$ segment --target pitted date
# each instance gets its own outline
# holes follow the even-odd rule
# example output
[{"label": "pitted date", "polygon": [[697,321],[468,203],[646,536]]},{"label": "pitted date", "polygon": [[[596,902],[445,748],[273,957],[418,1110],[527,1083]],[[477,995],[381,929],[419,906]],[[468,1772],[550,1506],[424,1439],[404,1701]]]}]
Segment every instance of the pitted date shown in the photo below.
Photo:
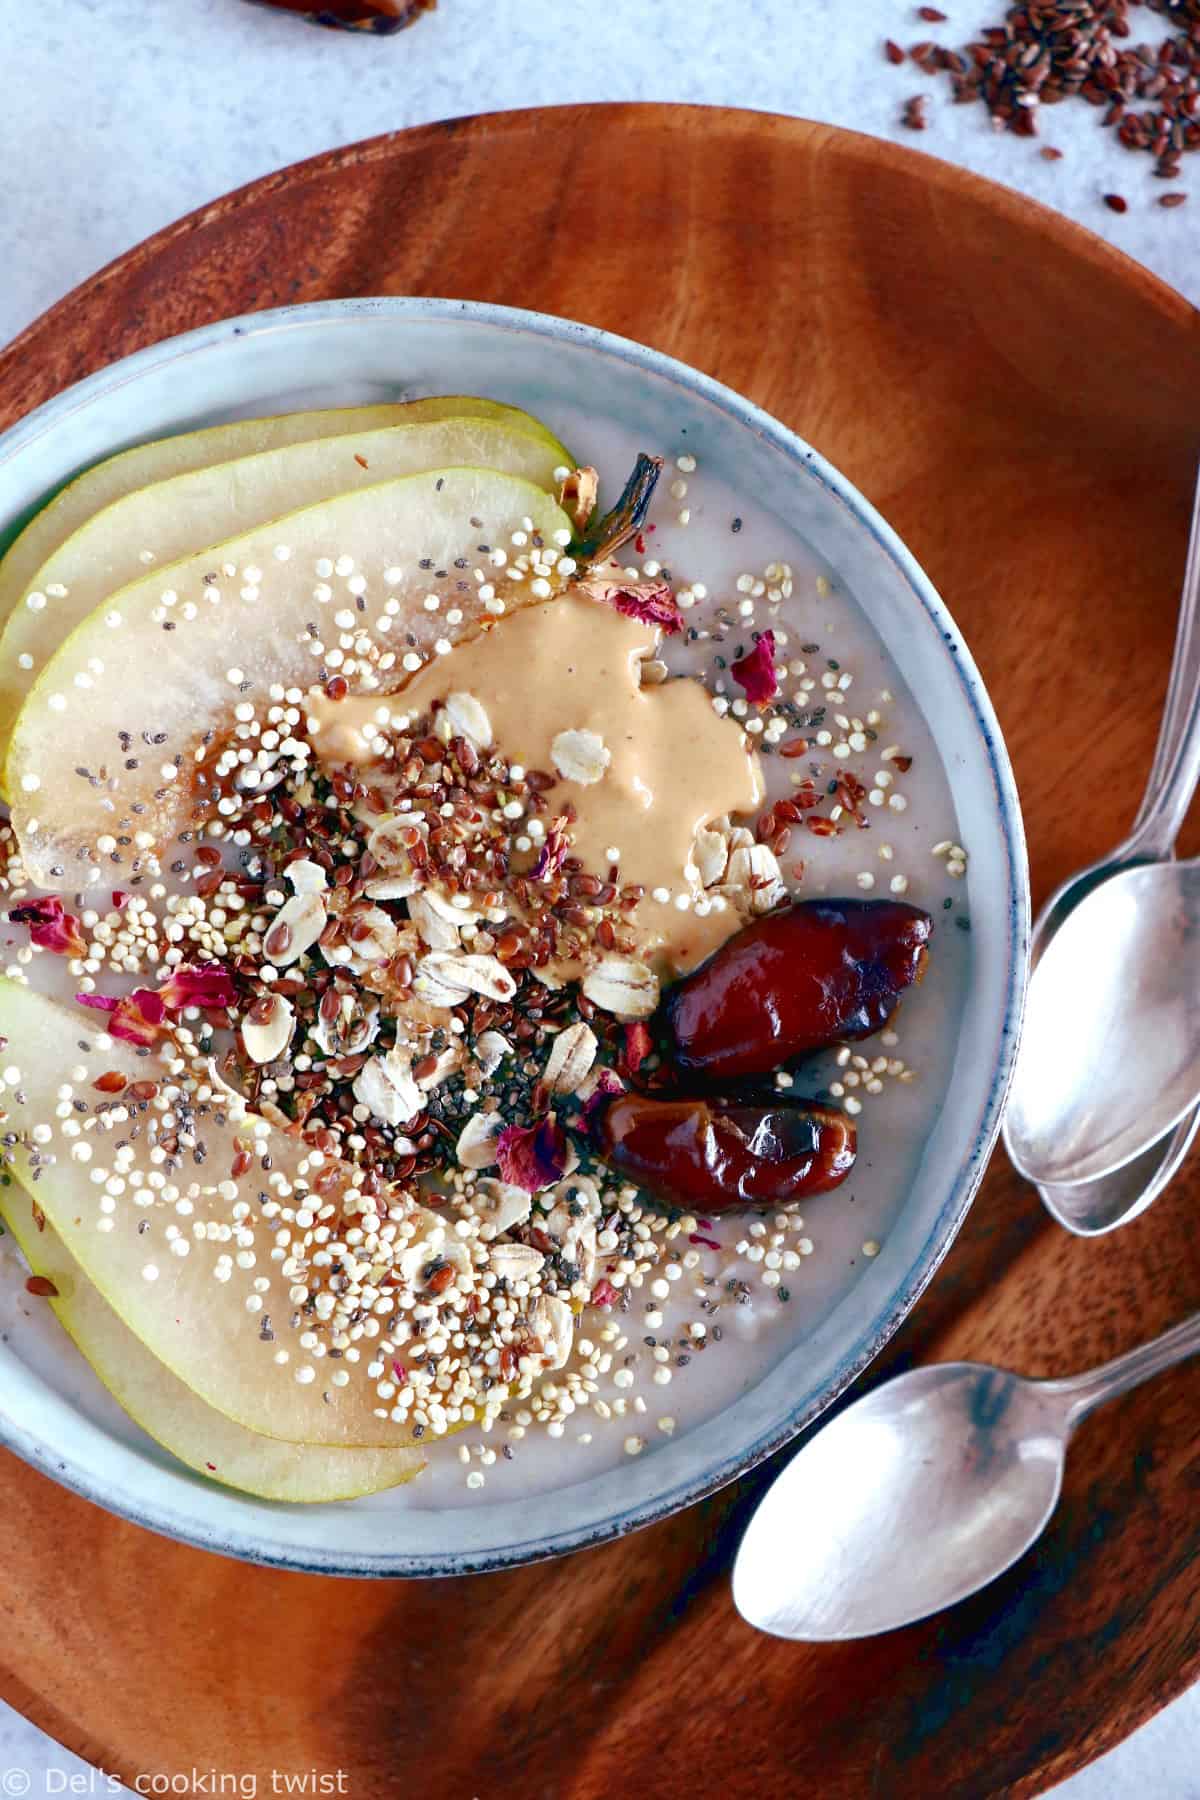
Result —
[{"label": "pitted date", "polygon": [[722,1081],[765,1073],[842,1039],[862,1039],[883,1028],[904,991],[923,976],[932,922],[927,913],[900,900],[805,900],[747,926],[671,992],[664,1006],[668,1055],[678,1075]]},{"label": "pitted date", "polygon": [[809,1102],[787,1102],[758,1105],[699,1099],[661,1099],[628,1093],[613,1100],[600,1117],[597,1132],[601,1153],[610,1166],[667,1202],[705,1214],[777,1206],[839,1186],[853,1168],[857,1149],[853,1121],[836,1109]]},{"label": "pitted date", "polygon": [[298,14],[310,23],[335,28],[384,35],[395,33],[414,23],[419,16],[436,5],[436,0],[252,0],[252,3]]}]

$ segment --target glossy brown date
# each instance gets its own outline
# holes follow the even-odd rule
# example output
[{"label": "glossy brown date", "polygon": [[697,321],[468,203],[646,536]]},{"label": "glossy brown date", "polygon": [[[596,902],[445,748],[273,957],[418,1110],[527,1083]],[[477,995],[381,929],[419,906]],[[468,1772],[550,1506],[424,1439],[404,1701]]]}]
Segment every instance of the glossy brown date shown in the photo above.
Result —
[{"label": "glossy brown date", "polygon": [[836,1041],[867,1037],[887,1024],[903,992],[923,975],[932,921],[924,911],[901,901],[817,900],[800,902],[747,926],[671,992],[665,1004],[668,1055],[678,1073],[720,1081],[765,1073]]},{"label": "glossy brown date", "polygon": [[597,1125],[601,1153],[610,1166],[667,1202],[707,1215],[740,1209],[776,1206],[838,1186],[853,1168],[857,1139],[852,1120],[835,1109],[804,1101],[755,1105],[696,1099],[666,1100],[628,1093],[611,1101]]},{"label": "glossy brown date", "polygon": [[437,0],[251,0],[256,4],[296,13],[311,23],[342,29],[386,35],[397,32],[416,21],[422,12],[432,9]]}]

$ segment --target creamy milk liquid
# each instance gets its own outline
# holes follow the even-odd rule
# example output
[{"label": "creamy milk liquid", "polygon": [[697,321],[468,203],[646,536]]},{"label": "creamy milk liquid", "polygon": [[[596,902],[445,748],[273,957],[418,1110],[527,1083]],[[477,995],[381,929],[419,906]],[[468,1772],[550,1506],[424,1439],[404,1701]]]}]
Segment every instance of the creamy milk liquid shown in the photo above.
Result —
[{"label": "creamy milk liquid", "polygon": [[[624,1441],[635,1434],[645,1440],[645,1457],[669,1441],[658,1421],[672,1420],[674,1438],[729,1406],[790,1350],[851,1290],[868,1260],[862,1246],[882,1244],[904,1200],[947,1084],[971,956],[964,882],[950,878],[933,845],[961,838],[947,778],[918,708],[854,599],[783,524],[705,472],[703,441],[643,444],[615,425],[561,409],[545,421],[578,455],[601,470],[601,505],[612,504],[639,449],[667,457],[643,557],[628,545],[620,559],[632,566],[653,557],[680,583],[703,582],[709,597],[684,614],[688,625],[706,629],[721,603],[733,617],[721,653],[731,660],[766,625],[789,634],[776,662],[801,660],[819,683],[809,702],[861,719],[874,707],[883,714],[874,745],[838,764],[827,748],[795,762],[764,754],[768,802],[791,793],[789,777],[819,758],[824,768],[818,787],[847,770],[871,787],[882,747],[896,744],[913,766],[894,781],[908,808],[866,807],[871,829],[818,838],[797,827],[782,866],[802,859],[807,867],[797,894],[887,898],[894,875],[907,876],[905,899],[931,912],[935,926],[927,978],[902,1004],[891,1047],[875,1038],[852,1047],[857,1054],[900,1058],[917,1076],[907,1084],[884,1077],[884,1092],[860,1097],[858,1164],[846,1186],[801,1206],[803,1230],[788,1232],[784,1248],[813,1247],[782,1279],[790,1300],[762,1284],[763,1266],[732,1255],[756,1215],[719,1216],[703,1234],[722,1243],[721,1254],[699,1247],[699,1266],[683,1272],[653,1329],[643,1321],[650,1294],[633,1289],[628,1312],[585,1312],[578,1335],[596,1337],[609,1316],[628,1343],[614,1351],[613,1374],[634,1356],[632,1395],[644,1397],[646,1411],[608,1419],[577,1411],[557,1441],[535,1426],[510,1444],[502,1422],[484,1440],[477,1428],[431,1445],[428,1470],[410,1486],[354,1503],[382,1510],[485,1506],[577,1483],[628,1461]],[[66,1343],[48,1307],[25,1294],[10,1239],[0,1247],[0,1333],[19,1325],[19,1353],[53,1385],[127,1442],[147,1443]],[[795,592],[773,613],[761,602],[739,631],[737,578],[782,561],[791,565]],[[675,1348],[683,1321],[705,1321],[711,1341],[663,1386],[654,1385],[648,1335]],[[674,672],[712,672],[712,647],[674,637],[661,653]],[[497,1453],[482,1488],[468,1489],[458,1449],[484,1443]],[[844,1074],[827,1056],[797,1075],[792,1095],[817,1095]],[[818,685],[831,660],[854,681],[839,699]],[[717,1285],[702,1290],[720,1310],[700,1311],[696,1289],[705,1274],[717,1275]],[[725,1286],[734,1277],[746,1281],[752,1303],[737,1305]],[[696,456],[698,468],[680,477],[673,460],[683,452]],[[611,1402],[622,1394],[610,1375],[601,1380],[599,1396]],[[689,484],[685,499],[671,498],[670,486],[680,478]],[[895,850],[890,862],[877,855],[884,842]],[[857,882],[862,871],[875,877],[869,890]],[[25,942],[25,933],[12,926],[9,942]],[[687,526],[677,523],[681,505],[691,512]]]}]

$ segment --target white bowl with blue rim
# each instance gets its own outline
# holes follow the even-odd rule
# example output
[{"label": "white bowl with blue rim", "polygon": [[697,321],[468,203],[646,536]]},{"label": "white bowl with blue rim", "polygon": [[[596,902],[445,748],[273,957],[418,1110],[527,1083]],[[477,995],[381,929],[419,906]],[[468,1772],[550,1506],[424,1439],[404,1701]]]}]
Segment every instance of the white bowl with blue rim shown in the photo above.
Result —
[{"label": "white bowl with blue rim", "polygon": [[1026,974],[1029,909],[1027,867],[1018,800],[999,728],[981,679],[947,610],[914,558],[865,499],[798,437],[744,399],[670,358],[597,330],[543,315],[458,301],[370,298],[299,306],[217,323],[141,351],[65,391],[0,437],[0,535],[84,465],[142,441],[236,417],[449,392],[481,394],[523,406],[550,422],[585,412],[632,429],[648,447],[703,442],[704,468],[789,522],[863,609],[920,705],[951,783],[962,834],[969,842],[970,965],[943,1104],[879,1251],[809,1333],[791,1334],[774,1367],[713,1418],[655,1442],[645,1455],[580,1479],[563,1460],[564,1484],[539,1495],[506,1498],[502,1470],[468,1505],[461,1478],[365,1500],[313,1507],[263,1503],[202,1480],[145,1437],[107,1396],[45,1308],[27,1304],[14,1258],[0,1260],[0,1439],[33,1466],[113,1512],[187,1542],[271,1565],[349,1575],[453,1574],[502,1567],[598,1543],[675,1511],[741,1474],[807,1426],[867,1366],[919,1297],[961,1225],[995,1143],[1016,1050]]}]

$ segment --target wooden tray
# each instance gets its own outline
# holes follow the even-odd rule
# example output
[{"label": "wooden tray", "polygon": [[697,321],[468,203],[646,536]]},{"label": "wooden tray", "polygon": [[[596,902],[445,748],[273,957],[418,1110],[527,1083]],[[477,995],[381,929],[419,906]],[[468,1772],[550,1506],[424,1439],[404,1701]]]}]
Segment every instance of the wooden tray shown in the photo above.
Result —
[{"label": "wooden tray", "polygon": [[[1025,797],[1037,896],[1122,835],[1148,769],[1169,657],[1200,431],[1200,315],[1138,267],[1061,218],[930,159],[812,124],[733,111],[619,106],[516,113],[424,128],[333,153],[266,179],[169,228],[73,293],[0,355],[0,425],[112,358],[211,318],[285,302],[381,292],[467,296],[563,313],[638,338],[713,373],[795,426],[859,484],[909,542],[950,603],[992,688]],[[740,1624],[729,1600],[729,1557],[769,1468],[669,1522],[565,1562],[471,1580],[382,1586],[250,1569],[153,1537],[88,1506],[9,1457],[0,1461],[6,1585],[0,1692],[74,1750],[131,1781],[139,1772],[236,1772],[343,1770],[352,1796],[615,1797],[1035,1795],[1116,1742],[1200,1674],[1200,1467],[1195,1450],[1200,1368],[1193,1364],[1106,1411],[1079,1434],[1053,1528],[1008,1579],[935,1621],[869,1644],[813,1649],[769,1641]],[[1037,1374],[1062,1374],[1132,1346],[1196,1306],[1200,1287],[1195,1164],[1147,1216],[1115,1237],[1088,1244],[1057,1232],[999,1154],[957,1247],[873,1377],[917,1359],[979,1355]]]}]

